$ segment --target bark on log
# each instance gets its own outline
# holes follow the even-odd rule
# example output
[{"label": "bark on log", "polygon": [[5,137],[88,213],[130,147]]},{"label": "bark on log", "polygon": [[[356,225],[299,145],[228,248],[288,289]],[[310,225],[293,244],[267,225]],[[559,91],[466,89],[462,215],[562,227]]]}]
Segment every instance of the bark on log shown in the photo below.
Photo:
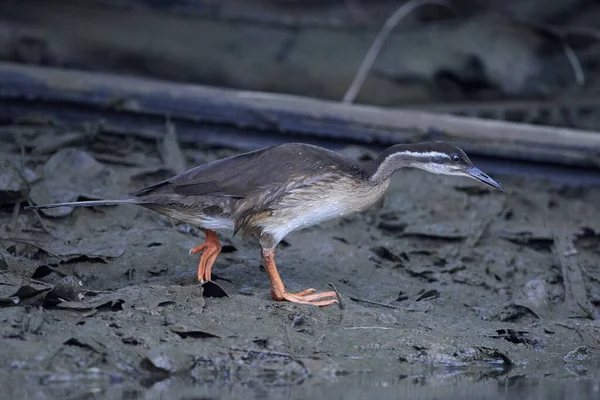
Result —
[{"label": "bark on log", "polygon": [[397,143],[436,140],[450,141],[462,147],[469,153],[502,158],[583,167],[600,168],[600,135],[587,131],[529,125],[416,111],[345,104],[296,96],[229,90],[177,83],[88,72],[0,63],[0,120],[10,123],[41,120],[80,127],[96,124],[106,131],[158,139],[164,137],[167,118],[173,124],[181,141],[250,148],[287,141],[334,142],[338,144],[351,143],[379,146],[385,146]]}]

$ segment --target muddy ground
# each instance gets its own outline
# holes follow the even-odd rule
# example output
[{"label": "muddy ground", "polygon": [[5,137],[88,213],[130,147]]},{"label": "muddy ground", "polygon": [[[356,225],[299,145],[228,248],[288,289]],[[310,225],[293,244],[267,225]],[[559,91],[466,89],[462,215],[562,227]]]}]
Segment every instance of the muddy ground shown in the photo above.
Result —
[{"label": "muddy ground", "polygon": [[[592,398],[598,394],[600,327],[597,320],[600,303],[600,188],[495,175],[507,192],[492,191],[468,179],[435,176],[414,169],[397,172],[384,205],[370,211],[290,234],[275,254],[281,274],[290,290],[328,290],[331,283],[341,295],[343,307],[318,308],[271,301],[257,241],[221,235],[225,248],[214,269],[214,283],[202,287],[194,281],[198,256],[188,256],[188,249],[204,240],[201,230],[134,206],[35,212],[22,210],[28,200],[34,203],[127,196],[138,188],[172,175],[174,170],[234,154],[231,149],[185,148],[182,156],[174,142],[155,143],[115,136],[37,128],[19,128],[19,140],[1,134],[0,153],[0,386],[8,398],[141,398],[313,397],[348,398],[403,396],[428,398],[466,395],[493,399],[518,393],[520,398]],[[348,148],[348,156],[368,157],[370,153]]]}]

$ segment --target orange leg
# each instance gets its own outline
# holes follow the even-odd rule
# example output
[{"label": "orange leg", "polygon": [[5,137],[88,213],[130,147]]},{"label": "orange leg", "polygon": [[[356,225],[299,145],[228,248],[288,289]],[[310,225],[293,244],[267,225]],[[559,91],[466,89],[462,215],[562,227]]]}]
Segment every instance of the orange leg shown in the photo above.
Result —
[{"label": "orange leg", "polygon": [[195,254],[202,251],[202,255],[198,267],[197,275],[200,282],[211,281],[211,273],[214,263],[221,251],[222,247],[215,231],[207,229],[205,229],[205,242],[200,244],[189,250],[189,254]]},{"label": "orange leg", "polygon": [[277,301],[286,301],[303,304],[308,304],[318,306],[326,306],[339,302],[335,299],[322,300],[328,298],[336,298],[337,296],[335,291],[316,293],[316,290],[311,288],[295,294],[288,293],[277,270],[274,258],[274,249],[266,249],[262,248],[262,261],[270,280],[271,294],[273,299]]}]

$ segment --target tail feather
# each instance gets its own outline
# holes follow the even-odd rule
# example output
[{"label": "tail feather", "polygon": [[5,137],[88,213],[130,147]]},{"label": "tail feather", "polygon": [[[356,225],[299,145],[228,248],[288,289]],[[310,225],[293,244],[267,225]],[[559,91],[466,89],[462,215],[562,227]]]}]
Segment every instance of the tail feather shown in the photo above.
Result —
[{"label": "tail feather", "polygon": [[49,204],[41,205],[29,206],[23,207],[28,210],[31,209],[31,210],[46,209],[62,207],[92,207],[111,206],[125,204],[137,204],[138,202],[134,199],[126,199],[124,200],[109,200],[87,201],[81,201]]}]

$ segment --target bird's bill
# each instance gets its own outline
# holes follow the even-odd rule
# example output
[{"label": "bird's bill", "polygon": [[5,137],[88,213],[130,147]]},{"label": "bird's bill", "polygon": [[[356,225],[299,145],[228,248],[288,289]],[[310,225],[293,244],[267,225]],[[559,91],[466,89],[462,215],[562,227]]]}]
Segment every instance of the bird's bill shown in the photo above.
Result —
[{"label": "bird's bill", "polygon": [[471,169],[467,171],[467,176],[468,176],[476,180],[485,184],[501,191],[504,191],[502,185],[493,179],[476,167],[472,167]]}]

